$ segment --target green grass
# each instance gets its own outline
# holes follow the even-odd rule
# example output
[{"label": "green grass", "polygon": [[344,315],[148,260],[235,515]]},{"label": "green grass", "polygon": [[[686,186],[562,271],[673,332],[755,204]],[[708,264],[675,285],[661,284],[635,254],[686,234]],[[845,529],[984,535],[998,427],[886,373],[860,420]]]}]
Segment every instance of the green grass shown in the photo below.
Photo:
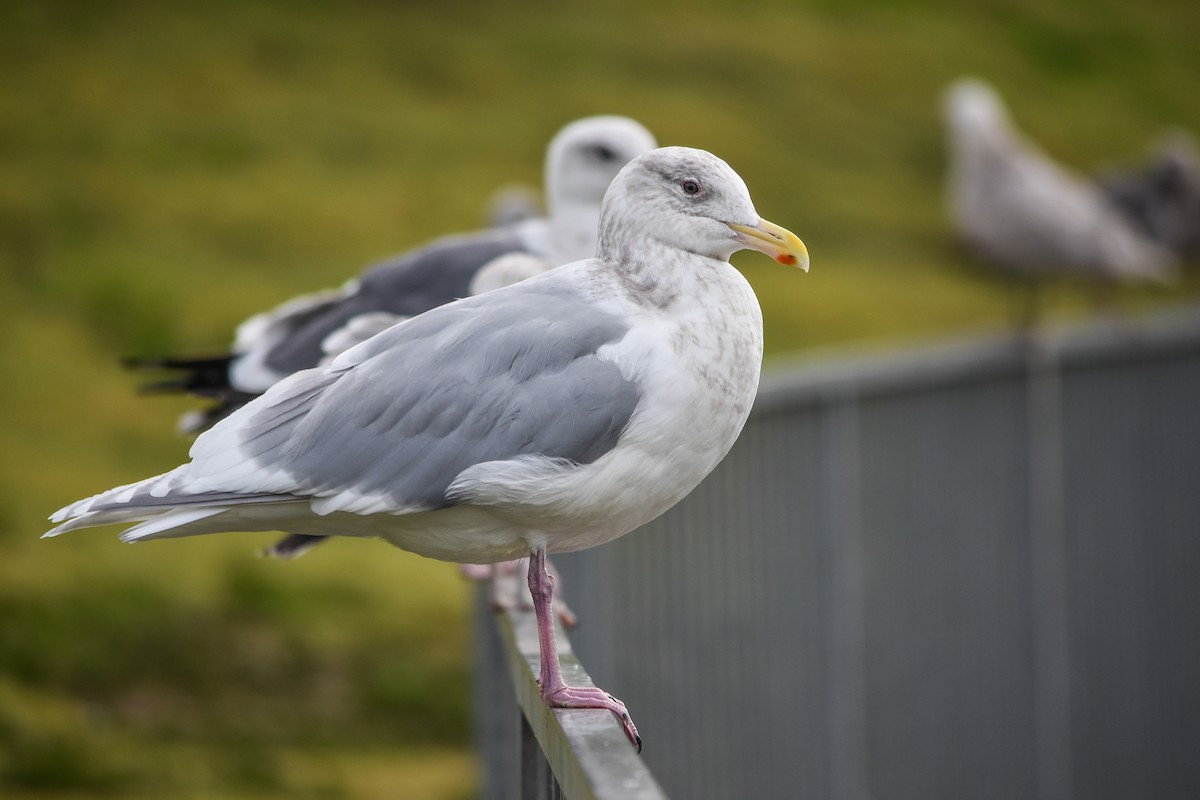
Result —
[{"label": "green grass", "polygon": [[[843,2],[649,3],[618,0],[585,8],[555,3],[215,2],[202,5],[44,2],[0,5],[0,431],[0,792],[8,796],[465,797],[475,783],[468,748],[466,591],[451,568],[364,542],[338,542],[293,564],[253,559],[268,538],[247,535],[124,547],[106,531],[40,543],[46,515],[67,501],[175,466],[188,445],[171,431],[186,402],[138,398],[115,362],[119,355],[221,347],[239,320],[295,294],[339,283],[370,261],[438,234],[478,226],[486,194],[502,182],[538,182],[545,141],[566,121],[588,113],[624,113],[644,121],[666,143],[707,147],[728,160],[747,180],[763,215],[798,232],[811,248],[813,272],[805,277],[748,253],[738,257],[764,302],[769,354],[932,338],[1004,327],[1011,293],[961,256],[943,214],[939,91],[963,72],[989,77],[1009,100],[1015,119],[1053,154],[1085,171],[1138,155],[1169,125],[1200,130],[1200,12],[1193,2]],[[1176,289],[1123,291],[1119,302],[1130,310],[1194,301],[1200,282],[1193,270]],[[1065,285],[1052,291],[1051,312],[1059,317],[1088,313],[1087,293]]]}]

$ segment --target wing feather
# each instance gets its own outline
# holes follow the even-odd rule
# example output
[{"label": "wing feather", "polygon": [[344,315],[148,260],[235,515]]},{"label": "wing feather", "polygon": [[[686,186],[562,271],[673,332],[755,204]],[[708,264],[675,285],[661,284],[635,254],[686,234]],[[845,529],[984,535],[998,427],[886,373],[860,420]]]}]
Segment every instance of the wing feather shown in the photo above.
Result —
[{"label": "wing feather", "polygon": [[321,498],[319,511],[433,510],[453,503],[446,490],[459,474],[476,464],[533,455],[570,463],[591,463],[613,447],[641,398],[637,386],[596,353],[603,345],[622,339],[629,327],[622,319],[597,309],[565,282],[548,275],[489,295],[458,301],[392,327],[339,356],[329,368],[298,372],[196,440],[188,482],[200,490],[283,494]]}]

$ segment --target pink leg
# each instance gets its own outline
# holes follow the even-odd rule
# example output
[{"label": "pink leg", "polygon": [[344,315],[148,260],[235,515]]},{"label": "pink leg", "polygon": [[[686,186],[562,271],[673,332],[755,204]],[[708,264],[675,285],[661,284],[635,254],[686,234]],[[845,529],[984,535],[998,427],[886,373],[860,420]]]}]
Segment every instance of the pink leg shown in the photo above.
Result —
[{"label": "pink leg", "polygon": [[[492,582],[490,602],[492,610],[496,612],[508,610],[520,604],[524,608],[530,607],[523,597],[517,577],[527,559],[518,559],[511,561],[483,565],[473,564],[458,564],[460,574],[466,579],[477,582],[490,578]],[[566,628],[573,628],[577,623],[577,617],[563,599],[559,588],[557,572],[547,559],[546,567],[552,579],[554,588],[553,600],[559,619]]]},{"label": "pink leg", "polygon": [[465,579],[476,582],[485,580],[492,576],[492,565],[488,564],[458,564],[460,573]]},{"label": "pink leg", "polygon": [[475,564],[459,564],[460,574],[465,578],[474,582],[491,581],[489,603],[492,611],[497,613],[517,607],[521,602],[519,595],[520,586],[516,579],[516,575],[521,567],[524,559],[481,565]]},{"label": "pink leg", "polygon": [[547,570],[544,548],[540,548],[531,556],[528,574],[529,589],[533,600],[539,635],[540,655],[540,676],[539,681],[542,697],[550,708],[597,708],[610,710],[619,717],[628,739],[641,751],[641,739],[623,703],[601,689],[594,687],[568,687],[562,675],[556,647],[554,627],[554,613],[552,608],[554,579]]}]

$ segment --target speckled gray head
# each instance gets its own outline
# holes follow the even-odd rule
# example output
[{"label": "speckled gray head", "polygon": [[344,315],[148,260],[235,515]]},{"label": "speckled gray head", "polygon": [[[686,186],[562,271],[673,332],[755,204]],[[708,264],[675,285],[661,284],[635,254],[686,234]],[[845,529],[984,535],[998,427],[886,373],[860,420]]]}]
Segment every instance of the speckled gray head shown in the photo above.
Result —
[{"label": "speckled gray head", "polygon": [[612,182],[601,210],[599,257],[618,260],[627,256],[632,241],[657,243],[725,261],[737,250],[749,248],[763,252],[779,262],[808,269],[809,257],[803,242],[791,232],[758,216],[744,181],[726,162],[706,151],[683,147],[664,147],[633,159]]}]

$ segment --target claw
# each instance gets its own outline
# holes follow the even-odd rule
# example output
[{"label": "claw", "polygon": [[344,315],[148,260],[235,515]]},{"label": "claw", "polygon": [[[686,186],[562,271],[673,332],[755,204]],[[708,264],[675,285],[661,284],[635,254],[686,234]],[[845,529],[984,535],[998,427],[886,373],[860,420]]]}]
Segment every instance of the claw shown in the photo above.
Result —
[{"label": "claw", "polygon": [[557,689],[542,688],[542,696],[548,706],[554,708],[595,708],[609,710],[618,718],[629,741],[641,752],[642,741],[639,733],[623,702],[601,689],[590,687],[573,687],[560,683]]}]

